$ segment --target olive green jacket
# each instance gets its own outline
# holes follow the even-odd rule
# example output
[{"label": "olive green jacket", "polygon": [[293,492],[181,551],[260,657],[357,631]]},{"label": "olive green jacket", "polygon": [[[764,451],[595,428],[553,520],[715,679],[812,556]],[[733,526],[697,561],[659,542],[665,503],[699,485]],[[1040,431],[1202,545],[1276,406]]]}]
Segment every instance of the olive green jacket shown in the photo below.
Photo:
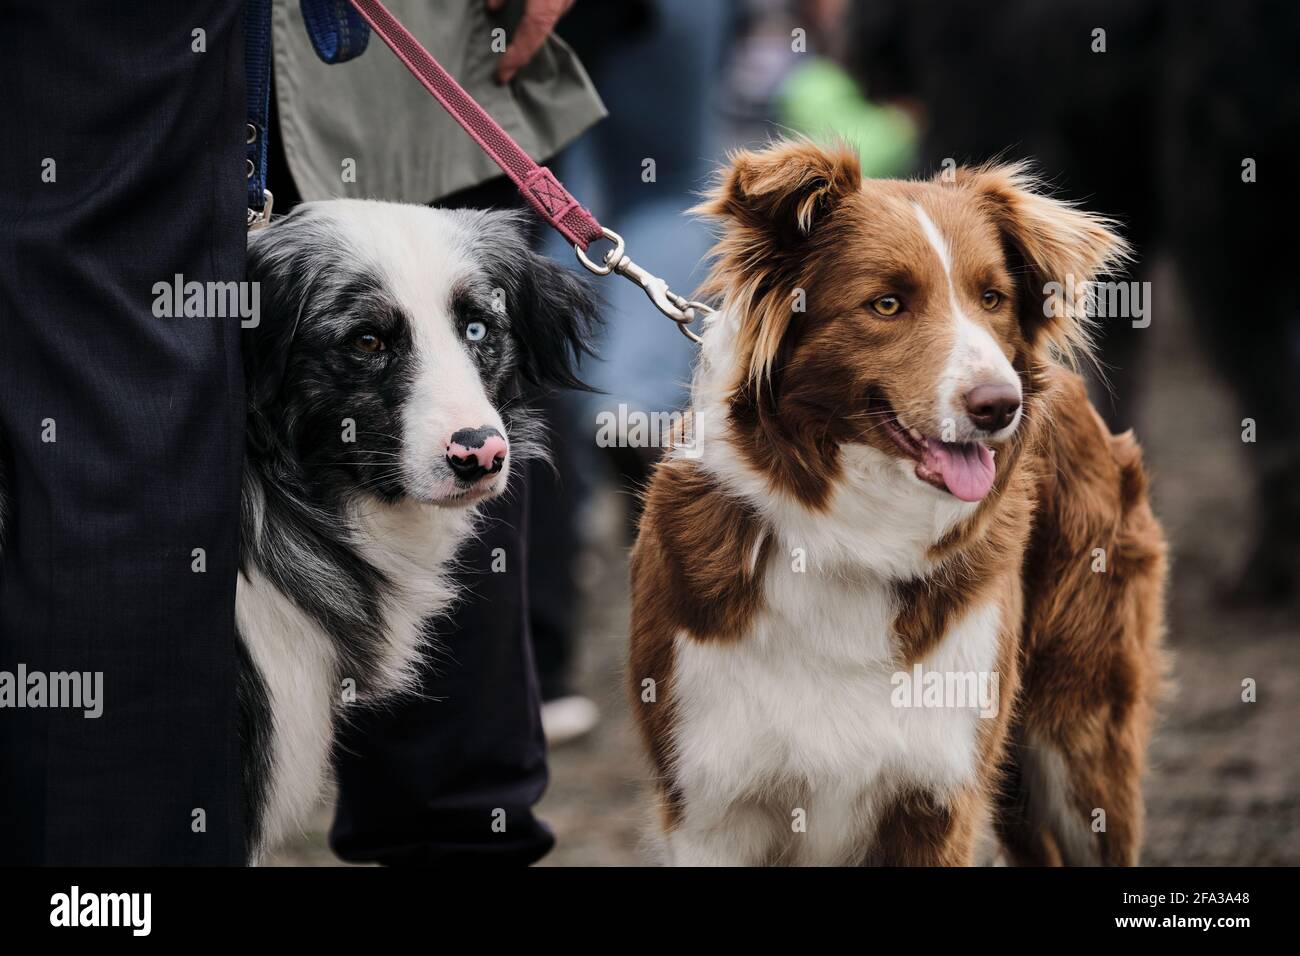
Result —
[{"label": "olive green jacket", "polygon": [[[297,0],[275,0],[273,7],[275,93],[285,154],[301,196],[308,200],[343,196],[426,203],[496,176],[501,172],[416,80],[376,34],[371,36],[367,50],[354,60],[328,65],[317,58],[306,32]],[[545,160],[606,114],[602,102],[573,51],[554,35],[507,87],[493,79],[503,39],[514,25],[506,16],[489,13],[483,0],[386,0],[390,10],[511,136],[536,160]]]}]

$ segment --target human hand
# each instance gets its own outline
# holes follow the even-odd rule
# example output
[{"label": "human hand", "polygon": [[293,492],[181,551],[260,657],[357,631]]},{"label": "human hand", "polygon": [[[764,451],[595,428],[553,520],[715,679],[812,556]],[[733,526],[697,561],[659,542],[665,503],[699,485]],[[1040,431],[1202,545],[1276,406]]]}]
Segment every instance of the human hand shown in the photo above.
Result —
[{"label": "human hand", "polygon": [[[528,63],[544,43],[558,21],[572,6],[575,0],[525,0],[524,11],[507,48],[501,56],[497,65],[496,78],[502,84],[507,83]],[[486,0],[488,11],[497,12],[504,8],[508,0]]]}]

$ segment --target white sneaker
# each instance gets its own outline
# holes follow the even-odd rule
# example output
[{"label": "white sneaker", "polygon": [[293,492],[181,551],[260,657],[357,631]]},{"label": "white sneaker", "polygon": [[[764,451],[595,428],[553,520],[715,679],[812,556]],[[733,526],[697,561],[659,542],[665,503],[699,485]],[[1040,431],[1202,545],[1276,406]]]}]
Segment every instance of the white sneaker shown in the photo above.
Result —
[{"label": "white sneaker", "polygon": [[541,709],[541,717],[545,738],[549,746],[555,747],[587,735],[597,724],[599,717],[599,709],[593,701],[581,695],[569,695],[544,703]]}]

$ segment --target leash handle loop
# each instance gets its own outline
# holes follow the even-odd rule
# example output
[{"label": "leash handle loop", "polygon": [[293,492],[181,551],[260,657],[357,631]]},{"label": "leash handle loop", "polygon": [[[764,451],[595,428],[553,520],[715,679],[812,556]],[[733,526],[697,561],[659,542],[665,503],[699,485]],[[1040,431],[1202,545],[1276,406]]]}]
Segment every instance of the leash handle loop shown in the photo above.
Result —
[{"label": "leash handle loop", "polygon": [[306,30],[318,57],[327,64],[341,63],[361,55],[366,50],[370,34],[369,26],[355,10],[349,8],[346,0],[300,0],[300,8]]}]

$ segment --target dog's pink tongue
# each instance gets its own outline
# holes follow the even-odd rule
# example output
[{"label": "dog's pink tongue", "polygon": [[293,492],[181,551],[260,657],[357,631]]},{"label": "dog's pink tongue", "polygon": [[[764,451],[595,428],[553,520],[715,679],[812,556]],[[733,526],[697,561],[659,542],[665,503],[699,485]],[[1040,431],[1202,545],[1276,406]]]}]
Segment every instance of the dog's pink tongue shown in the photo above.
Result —
[{"label": "dog's pink tongue", "polygon": [[970,502],[981,500],[991,488],[995,477],[995,466],[993,456],[987,447],[978,442],[946,443],[931,439],[926,439],[922,463],[925,468],[940,475],[948,490],[959,499]]}]

